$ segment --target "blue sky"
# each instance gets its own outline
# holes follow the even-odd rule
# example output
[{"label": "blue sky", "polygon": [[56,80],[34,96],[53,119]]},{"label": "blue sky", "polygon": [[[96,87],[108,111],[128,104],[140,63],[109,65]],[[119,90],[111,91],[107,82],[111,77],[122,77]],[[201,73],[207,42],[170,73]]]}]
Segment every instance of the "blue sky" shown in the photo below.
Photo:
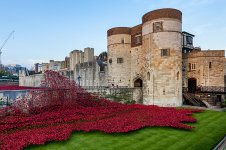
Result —
[{"label": "blue sky", "polygon": [[191,33],[195,35],[194,42],[195,46],[199,46],[203,49],[226,49],[226,0],[220,0],[141,0],[55,0],[0,0],[0,16],[1,20],[0,29],[0,46],[11,31],[15,29],[15,33],[2,50],[2,63],[5,65],[15,63],[28,67],[32,66],[36,62],[47,62],[51,59],[58,60],[63,60],[66,55],[67,57],[71,50],[77,49],[82,50],[86,47],[94,47],[96,56],[103,51],[107,51],[107,40],[106,33],[109,28],[120,26],[134,26],[141,23],[142,15],[152,10],[162,8],[175,8],[181,10],[183,14],[183,30]]}]

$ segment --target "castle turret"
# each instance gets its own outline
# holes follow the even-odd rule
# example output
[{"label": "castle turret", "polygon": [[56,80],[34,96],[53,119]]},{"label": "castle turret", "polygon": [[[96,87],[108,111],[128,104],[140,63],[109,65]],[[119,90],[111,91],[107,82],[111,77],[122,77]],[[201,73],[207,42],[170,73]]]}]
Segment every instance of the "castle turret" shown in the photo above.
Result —
[{"label": "castle turret", "polygon": [[89,62],[94,60],[94,48],[92,48],[86,47],[88,48],[84,48],[84,62]]},{"label": "castle turret", "polygon": [[182,14],[179,10],[166,8],[168,9],[160,9],[149,12],[145,14],[142,18],[142,46],[143,52],[146,56],[146,63],[144,71],[146,78],[146,82],[144,86],[144,104],[152,104],[162,106],[180,106],[182,103]]},{"label": "castle turret", "polygon": [[70,61],[70,69],[72,72],[75,68],[75,65],[82,62],[80,62],[81,60],[81,54],[82,52],[78,50],[75,50],[71,51],[69,55],[70,59],[69,63]]},{"label": "castle turret", "polygon": [[131,29],[127,27],[116,27],[116,28],[109,29],[107,33],[108,39],[108,82],[110,85],[121,86],[129,86],[130,84],[130,63],[131,59],[130,55],[131,49]]}]

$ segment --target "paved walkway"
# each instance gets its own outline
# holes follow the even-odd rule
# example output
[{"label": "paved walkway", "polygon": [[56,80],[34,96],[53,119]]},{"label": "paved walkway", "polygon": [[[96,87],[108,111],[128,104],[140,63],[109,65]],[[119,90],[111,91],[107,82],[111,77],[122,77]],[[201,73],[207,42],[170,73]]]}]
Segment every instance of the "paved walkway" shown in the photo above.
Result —
[{"label": "paved walkway", "polygon": [[225,150],[226,148],[226,135],[218,144],[213,150]]}]

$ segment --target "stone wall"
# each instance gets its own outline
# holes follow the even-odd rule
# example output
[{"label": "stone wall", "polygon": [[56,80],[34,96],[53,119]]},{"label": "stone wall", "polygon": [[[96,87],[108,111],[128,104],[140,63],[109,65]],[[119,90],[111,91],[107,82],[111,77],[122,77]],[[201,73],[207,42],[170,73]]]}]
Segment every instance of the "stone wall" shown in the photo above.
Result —
[{"label": "stone wall", "polygon": [[75,65],[78,64],[80,60],[83,55],[81,51],[77,50],[72,50],[74,51],[71,51],[69,55],[70,59],[70,69],[72,72],[75,68]]},{"label": "stone wall", "polygon": [[[131,59],[130,55],[131,51],[131,36],[127,34],[118,34],[114,35],[108,36],[108,84],[110,85],[114,84],[116,86],[130,86],[130,67]],[[121,59],[121,63],[120,61],[119,59]]]},{"label": "stone wall", "polygon": [[89,48],[84,48],[84,61],[80,61],[80,63],[93,61],[94,57],[94,48],[91,48],[87,47]]},{"label": "stone wall", "polygon": [[[108,29],[108,78],[109,84],[134,87],[136,82],[138,81],[143,90],[143,103],[149,105],[154,103],[154,104],[162,106],[180,106],[182,103],[182,37],[181,33],[182,31],[182,13],[175,9],[158,9],[150,12],[144,15],[142,19],[143,20],[142,24],[130,28],[124,27]],[[169,56],[162,56],[161,50],[166,48],[169,52]],[[161,26],[158,31],[154,31],[154,24],[157,23]],[[117,64],[117,58],[120,58],[121,56],[124,60],[122,64]]]},{"label": "stone wall", "polygon": [[92,86],[90,87],[82,87],[84,88],[89,92],[93,93],[97,95],[99,95],[113,101],[120,101],[116,99],[122,99],[122,101],[120,102],[131,100],[129,101],[133,101],[133,100],[137,103],[143,104],[142,100],[143,98],[142,88],[115,88],[117,87],[113,88],[103,87],[104,86],[98,87],[98,86],[96,87]]},{"label": "stone wall", "polygon": [[43,74],[36,74],[28,76],[25,75],[25,71],[23,70],[22,69],[19,73],[19,86],[35,87],[39,87],[41,84],[41,82],[43,78]]},{"label": "stone wall", "polygon": [[107,86],[107,68],[106,66],[102,72],[100,69],[100,67],[95,60],[93,61],[87,62],[79,64],[76,65],[76,67],[74,79],[76,82],[76,83],[81,85],[82,86]]},{"label": "stone wall", "polygon": [[61,69],[62,65],[62,61],[58,61],[50,60],[49,64],[48,65],[48,70],[59,71]]},{"label": "stone wall", "polygon": [[[146,81],[144,81],[144,104],[149,104],[147,105],[153,104],[161,106],[178,106],[182,105],[182,49],[181,40],[182,42],[181,30],[182,28],[181,21],[176,19],[162,18],[157,19],[153,20],[143,23],[143,33],[142,31],[143,38],[143,43],[142,47],[146,57],[145,57],[144,61],[148,63],[143,67],[143,73],[145,77]],[[162,30],[158,32],[153,31],[153,24],[156,22],[161,22],[162,26]],[[161,51],[163,49],[167,49],[169,53],[168,56],[162,56]],[[147,74],[149,74],[149,79],[147,79]]]},{"label": "stone wall", "polygon": [[[222,50],[208,50],[206,51],[191,51],[193,52],[187,54],[188,66],[188,79],[191,78],[193,78],[197,80],[197,86],[219,86],[223,87],[224,85],[224,75],[225,69],[224,64],[225,60],[224,51]],[[195,68],[194,66],[195,64]]]},{"label": "stone wall", "polygon": [[130,83],[130,87],[134,87],[134,84],[135,80],[139,78],[143,80],[144,78],[143,74],[142,72],[143,68],[147,62],[143,60],[145,60],[146,59],[144,54],[146,54],[143,51],[142,46],[135,46],[137,47],[132,47],[131,50],[131,72]]},{"label": "stone wall", "polygon": [[188,85],[188,68],[189,70],[188,66],[188,62],[187,55],[188,54],[184,53],[182,55],[182,87],[185,89],[187,89]]}]

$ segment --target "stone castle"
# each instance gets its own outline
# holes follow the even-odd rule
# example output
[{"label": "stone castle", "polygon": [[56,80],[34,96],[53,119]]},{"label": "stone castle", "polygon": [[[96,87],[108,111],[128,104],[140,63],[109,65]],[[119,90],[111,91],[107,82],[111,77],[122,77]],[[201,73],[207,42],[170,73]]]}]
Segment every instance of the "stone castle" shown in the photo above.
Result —
[{"label": "stone castle", "polygon": [[[183,90],[191,92],[195,91],[197,86],[210,87],[214,86],[219,87],[225,87],[225,59],[224,50],[203,50],[193,47],[193,39],[194,35],[182,31],[182,14],[180,10],[166,8],[151,11],[143,15],[142,19],[142,23],[133,27],[117,27],[107,30],[107,53],[101,53],[98,57],[94,56],[94,48],[85,48],[84,51],[75,50],[71,52],[63,64],[64,68],[58,70],[64,75],[68,75],[82,86],[103,86],[111,88],[120,88],[124,87],[133,88],[138,88],[142,89],[142,103],[146,105],[173,106],[182,106],[182,94]],[[40,79],[36,79],[36,77],[27,77],[21,73],[20,76],[20,85],[33,86],[37,86],[33,81],[39,82]],[[48,67],[44,69],[48,71]]]}]

